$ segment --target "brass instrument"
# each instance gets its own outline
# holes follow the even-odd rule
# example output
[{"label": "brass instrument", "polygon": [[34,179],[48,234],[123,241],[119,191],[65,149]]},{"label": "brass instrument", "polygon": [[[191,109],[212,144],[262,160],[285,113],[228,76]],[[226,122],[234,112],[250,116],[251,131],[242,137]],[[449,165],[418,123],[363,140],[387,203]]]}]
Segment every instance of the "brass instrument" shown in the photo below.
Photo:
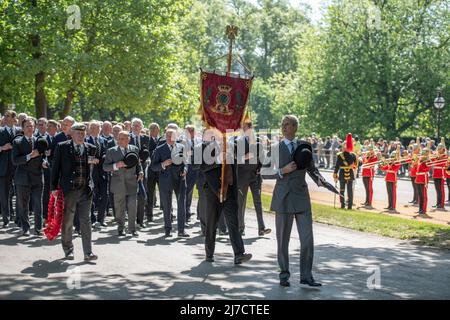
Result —
[{"label": "brass instrument", "polygon": [[362,168],[370,168],[376,165],[390,163],[393,161],[393,163],[398,164],[403,164],[403,163],[408,161],[411,160],[411,156],[408,155],[408,156],[400,158],[397,155],[393,158],[383,158],[380,160],[379,161],[368,164],[366,164],[362,165]]}]

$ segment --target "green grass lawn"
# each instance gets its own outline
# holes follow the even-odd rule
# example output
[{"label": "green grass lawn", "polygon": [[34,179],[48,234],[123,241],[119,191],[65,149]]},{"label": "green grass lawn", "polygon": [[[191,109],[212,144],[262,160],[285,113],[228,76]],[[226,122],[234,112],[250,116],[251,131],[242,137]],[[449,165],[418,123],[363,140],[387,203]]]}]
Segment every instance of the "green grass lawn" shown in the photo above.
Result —
[{"label": "green grass lawn", "polygon": [[[351,229],[394,238],[408,240],[413,240],[414,244],[426,245],[443,248],[450,249],[450,226],[440,225],[428,222],[418,221],[377,213],[354,210],[348,210],[336,209],[330,206],[312,203],[314,221],[321,223],[343,227]],[[270,208],[271,196],[266,194],[262,194],[262,200],[263,210],[270,213]],[[247,207],[254,209],[251,193],[249,193],[247,200]],[[197,193],[195,189],[195,197]]]}]

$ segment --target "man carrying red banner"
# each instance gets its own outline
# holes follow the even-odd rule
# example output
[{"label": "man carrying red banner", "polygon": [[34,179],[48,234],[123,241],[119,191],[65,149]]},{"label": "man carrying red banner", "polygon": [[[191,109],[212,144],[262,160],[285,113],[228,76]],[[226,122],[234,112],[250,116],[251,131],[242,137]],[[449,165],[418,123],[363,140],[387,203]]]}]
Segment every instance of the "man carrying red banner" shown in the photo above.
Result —
[{"label": "man carrying red banner", "polygon": [[374,163],[378,161],[378,158],[374,151],[373,145],[369,145],[367,153],[363,154],[362,161],[362,178],[366,193],[366,201],[361,204],[368,208],[372,208],[373,188],[373,180],[375,173],[375,167]]},{"label": "man carrying red banner", "polygon": [[[233,159],[227,159],[226,154],[234,150],[234,145],[228,145],[225,133],[229,130],[235,130],[239,129],[244,118],[247,100],[251,86],[252,79],[224,76],[213,73],[201,72],[201,106],[202,118],[208,130],[205,131],[202,144],[197,145],[195,153],[203,155],[208,154],[209,159],[201,158],[200,170],[204,173],[205,181],[201,187],[206,199],[205,234],[205,261],[214,262],[215,245],[217,225],[221,214],[225,214],[230,240],[234,254],[234,264],[240,264],[251,259],[252,255],[245,252],[244,244],[238,226],[238,205],[236,165]],[[194,162],[198,164],[195,155]],[[226,156],[221,158],[221,153]]]},{"label": "man carrying red banner", "polygon": [[390,160],[388,162],[381,166],[381,170],[386,172],[385,178],[388,195],[388,205],[387,210],[392,213],[399,213],[396,209],[396,201],[397,175],[399,168],[400,170],[401,164],[395,160],[397,153],[396,151],[393,151],[390,156]]}]

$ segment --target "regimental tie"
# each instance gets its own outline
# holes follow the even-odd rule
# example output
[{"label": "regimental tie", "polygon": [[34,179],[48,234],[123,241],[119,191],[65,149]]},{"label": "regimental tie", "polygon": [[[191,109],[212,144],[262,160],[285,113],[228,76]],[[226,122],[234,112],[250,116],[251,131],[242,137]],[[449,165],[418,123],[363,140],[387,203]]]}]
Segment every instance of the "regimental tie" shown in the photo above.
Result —
[{"label": "regimental tie", "polygon": [[290,152],[291,156],[294,150],[294,143],[292,140],[290,143]]}]

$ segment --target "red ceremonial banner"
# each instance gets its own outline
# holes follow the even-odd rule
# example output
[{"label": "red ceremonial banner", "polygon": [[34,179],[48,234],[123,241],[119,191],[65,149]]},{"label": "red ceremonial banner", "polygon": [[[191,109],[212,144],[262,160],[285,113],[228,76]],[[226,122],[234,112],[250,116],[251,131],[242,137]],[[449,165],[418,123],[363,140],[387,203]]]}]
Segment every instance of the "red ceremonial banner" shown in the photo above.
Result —
[{"label": "red ceremonial banner", "polygon": [[236,130],[240,128],[245,113],[247,101],[250,93],[252,82],[252,78],[237,78],[201,71],[201,103],[203,119],[210,127],[218,128],[223,134],[228,129]]}]

